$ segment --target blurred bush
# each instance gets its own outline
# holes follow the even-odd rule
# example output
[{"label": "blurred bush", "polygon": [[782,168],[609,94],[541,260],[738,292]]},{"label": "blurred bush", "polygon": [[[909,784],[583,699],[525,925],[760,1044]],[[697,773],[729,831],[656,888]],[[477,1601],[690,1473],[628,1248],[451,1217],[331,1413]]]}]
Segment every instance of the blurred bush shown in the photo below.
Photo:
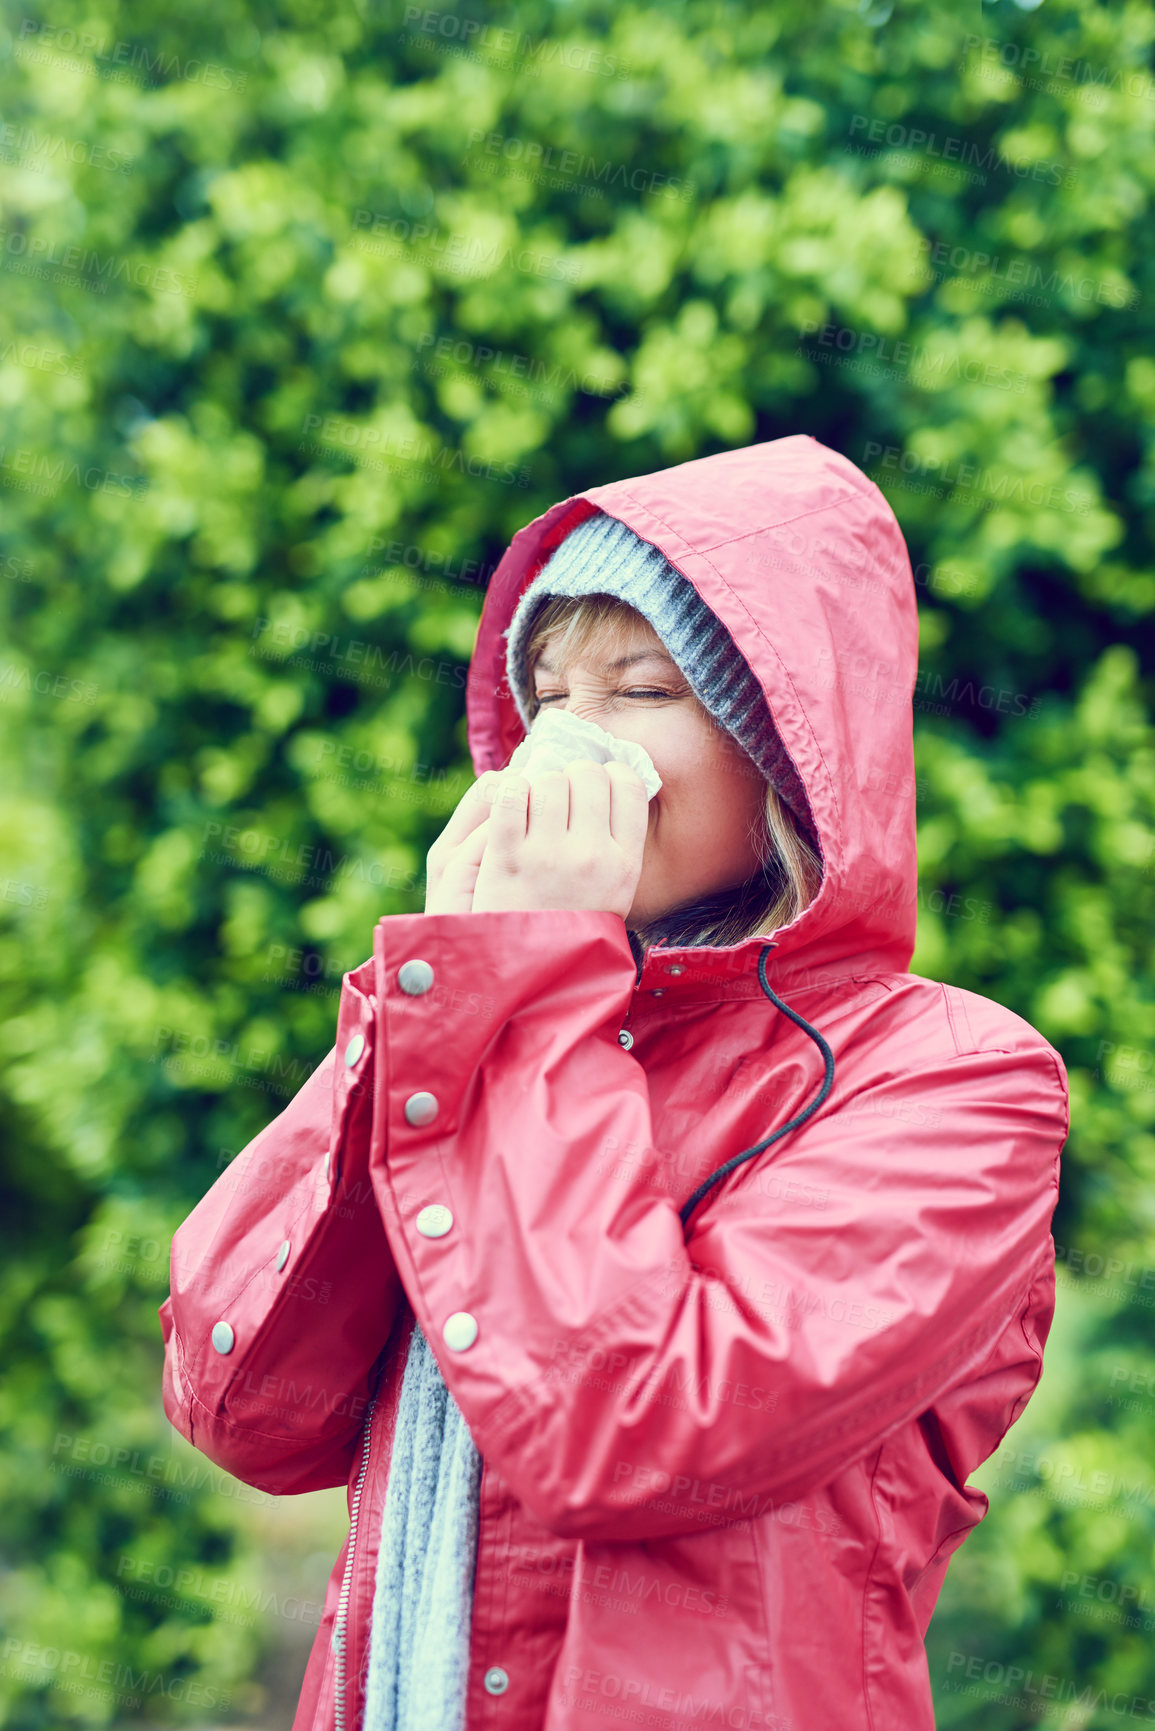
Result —
[{"label": "blurred bush", "polygon": [[574,489],[744,443],[807,430],[857,461],[888,493],[912,547],[924,630],[916,716],[922,881],[916,970],[986,992],[1034,1022],[1065,1054],[1075,1110],[1055,1228],[1064,1282],[1048,1372],[1027,1417],[980,1476],[996,1507],[954,1563],[928,1642],[941,1724],[1011,1728],[1062,1705],[1070,1725],[1114,1725],[1124,1702],[1155,1695],[1151,1313],[1155,1300],[1152,642],[1155,415],[1152,10],[1134,0],[972,5],[679,0],[660,6],[531,0],[517,11],[210,0],[184,13],[97,0],[9,14],[3,52],[0,346],[3,656],[0,671],[3,1287],[4,1724],[241,1721],[261,1704],[251,1680],[277,1618],[229,1617],[256,1568],[240,1487],[174,1440],[159,1408],[160,1330],[170,1231],[328,1049],[342,971],[365,958],[378,915],[421,908],[423,853],[470,780],[462,693],[485,582],[515,528]]}]

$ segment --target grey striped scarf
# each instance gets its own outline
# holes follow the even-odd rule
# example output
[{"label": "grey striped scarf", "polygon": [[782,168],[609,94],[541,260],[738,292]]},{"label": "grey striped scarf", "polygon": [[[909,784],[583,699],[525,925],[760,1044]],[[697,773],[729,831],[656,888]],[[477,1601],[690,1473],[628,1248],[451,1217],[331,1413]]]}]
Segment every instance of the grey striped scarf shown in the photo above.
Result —
[{"label": "grey striped scarf", "polygon": [[373,1599],[363,1731],[462,1731],[469,1654],[473,1577],[477,1542],[480,1458],[459,1408],[447,1391],[438,1366],[419,1325],[415,1323],[403,1379],[391,1459]]}]

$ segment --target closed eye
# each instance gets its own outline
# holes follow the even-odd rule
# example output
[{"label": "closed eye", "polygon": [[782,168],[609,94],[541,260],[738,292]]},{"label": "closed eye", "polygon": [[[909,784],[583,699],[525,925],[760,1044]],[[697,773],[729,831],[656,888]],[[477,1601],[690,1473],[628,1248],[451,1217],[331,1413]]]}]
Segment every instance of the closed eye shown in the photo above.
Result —
[{"label": "closed eye", "polygon": [[[644,688],[635,688],[620,694],[627,697],[651,697],[670,698],[676,694],[664,690]],[[537,695],[536,701],[540,704],[545,704],[564,697],[566,693],[547,693]]]}]

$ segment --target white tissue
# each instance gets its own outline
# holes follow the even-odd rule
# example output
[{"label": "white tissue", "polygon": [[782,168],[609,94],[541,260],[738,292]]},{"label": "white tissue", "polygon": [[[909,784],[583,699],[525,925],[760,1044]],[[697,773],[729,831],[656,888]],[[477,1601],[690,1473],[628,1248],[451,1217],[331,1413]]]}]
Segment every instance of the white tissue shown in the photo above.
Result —
[{"label": "white tissue", "polygon": [[508,767],[525,771],[532,784],[533,772],[540,770],[561,770],[576,760],[589,760],[603,764],[613,760],[623,762],[637,773],[645,785],[648,799],[652,799],[663,784],[648,753],[635,742],[616,738],[593,723],[560,709],[546,708],[538,713],[527,736],[513,752]]}]

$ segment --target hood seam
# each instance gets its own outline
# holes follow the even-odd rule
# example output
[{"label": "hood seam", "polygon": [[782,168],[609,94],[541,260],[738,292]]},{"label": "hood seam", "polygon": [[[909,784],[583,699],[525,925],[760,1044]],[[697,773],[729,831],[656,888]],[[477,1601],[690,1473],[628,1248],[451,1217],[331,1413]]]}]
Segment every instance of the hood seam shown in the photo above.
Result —
[{"label": "hood seam", "polygon": [[822,513],[839,508],[848,503],[861,502],[863,495],[856,492],[850,492],[834,500],[787,518],[782,518],[773,523],[764,524],[759,527],[717,542],[711,543],[709,547],[701,549],[702,553],[716,551],[762,534],[802,522]]}]

